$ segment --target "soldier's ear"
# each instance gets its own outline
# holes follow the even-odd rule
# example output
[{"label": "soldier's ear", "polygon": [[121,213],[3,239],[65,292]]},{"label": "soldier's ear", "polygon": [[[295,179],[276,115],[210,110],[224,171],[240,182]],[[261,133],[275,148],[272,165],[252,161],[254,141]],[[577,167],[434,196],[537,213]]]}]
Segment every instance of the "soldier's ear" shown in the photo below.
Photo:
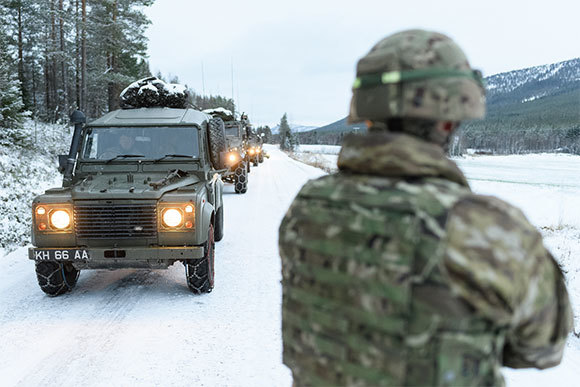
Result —
[{"label": "soldier's ear", "polygon": [[454,130],[458,128],[460,122],[456,121],[438,121],[436,127],[438,131],[449,135],[454,132]]},{"label": "soldier's ear", "polygon": [[452,121],[443,121],[441,124],[441,128],[444,132],[451,133],[456,127],[456,123]]}]

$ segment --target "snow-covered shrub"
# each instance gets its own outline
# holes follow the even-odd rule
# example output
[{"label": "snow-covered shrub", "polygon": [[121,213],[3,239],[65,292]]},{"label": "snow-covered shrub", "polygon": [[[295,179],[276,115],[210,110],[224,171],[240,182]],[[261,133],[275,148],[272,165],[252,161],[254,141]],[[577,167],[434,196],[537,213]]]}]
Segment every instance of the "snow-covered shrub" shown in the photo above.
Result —
[{"label": "snow-covered shrub", "polygon": [[57,170],[57,155],[67,153],[70,135],[70,129],[61,125],[51,125],[25,121],[19,132],[24,136],[29,146],[0,144],[0,248],[9,251],[16,247],[30,243],[31,211],[31,202],[34,197],[49,188],[60,184],[60,175]]}]

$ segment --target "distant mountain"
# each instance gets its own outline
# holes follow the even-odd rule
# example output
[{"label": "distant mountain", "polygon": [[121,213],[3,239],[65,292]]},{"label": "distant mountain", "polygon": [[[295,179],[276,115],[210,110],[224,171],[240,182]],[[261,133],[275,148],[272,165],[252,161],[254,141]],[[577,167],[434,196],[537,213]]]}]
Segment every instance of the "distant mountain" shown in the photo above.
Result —
[{"label": "distant mountain", "polygon": [[486,83],[488,108],[492,109],[499,104],[503,105],[507,103],[528,103],[542,98],[546,98],[569,93],[577,93],[580,89],[580,58],[570,60],[553,64],[539,66],[497,74],[486,78]]},{"label": "distant mountain", "polygon": [[[309,126],[294,124],[289,124],[292,131],[292,132],[296,133],[300,133],[310,131],[315,129],[319,127],[313,126]],[[272,134],[278,134],[279,132],[279,124],[271,128]]]},{"label": "distant mountain", "polygon": [[347,117],[342,119],[334,122],[325,126],[316,129],[317,132],[322,133],[329,132],[333,132],[356,131],[362,129],[366,129],[366,125],[363,123],[358,123],[350,125],[347,122]]},{"label": "distant mountain", "polygon": [[[529,150],[538,151],[575,147],[580,148],[580,139],[576,132],[580,130],[580,57],[567,61],[506,72],[486,77],[487,101],[487,113],[485,119],[463,123],[462,141],[466,147],[475,147],[496,150],[506,146],[506,140],[510,148],[509,153]],[[325,143],[334,144],[340,141],[345,133],[354,131],[364,124],[348,125],[345,118],[299,136],[301,143]],[[498,137],[484,134],[490,132],[513,132],[509,141],[503,136]]]},{"label": "distant mountain", "polygon": [[487,78],[487,113],[485,119],[464,123],[460,136],[461,149],[470,148],[483,149],[498,153],[516,153],[561,151],[575,153],[580,153],[580,58],[548,65],[538,66],[494,75]]}]

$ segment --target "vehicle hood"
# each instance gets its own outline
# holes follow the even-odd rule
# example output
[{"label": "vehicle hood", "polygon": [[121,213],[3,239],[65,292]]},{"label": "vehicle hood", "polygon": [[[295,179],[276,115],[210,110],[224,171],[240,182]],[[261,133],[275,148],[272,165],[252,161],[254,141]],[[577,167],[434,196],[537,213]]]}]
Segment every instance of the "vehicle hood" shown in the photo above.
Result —
[{"label": "vehicle hood", "polygon": [[164,175],[147,176],[139,175],[135,175],[132,179],[125,175],[118,175],[116,176],[99,176],[85,179],[69,188],[73,200],[91,200],[112,199],[159,200],[165,193],[179,189],[197,190],[201,180],[196,176],[188,176],[180,178],[156,188],[149,184],[163,179]]}]

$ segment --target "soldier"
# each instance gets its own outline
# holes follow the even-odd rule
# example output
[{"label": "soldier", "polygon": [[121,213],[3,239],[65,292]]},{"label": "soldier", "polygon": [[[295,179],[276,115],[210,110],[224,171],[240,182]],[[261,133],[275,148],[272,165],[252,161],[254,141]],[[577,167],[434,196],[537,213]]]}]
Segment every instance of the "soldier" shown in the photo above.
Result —
[{"label": "soldier", "polygon": [[461,48],[443,34],[411,29],[380,40],[358,64],[349,119],[352,123],[367,120],[368,134],[346,137],[338,161],[339,172],[307,183],[299,192],[281,224],[279,238],[283,269],[283,324],[284,362],[292,369],[296,385],[503,385],[501,366],[547,368],[559,364],[572,321],[568,296],[560,269],[543,244],[541,236],[519,210],[496,198],[473,194],[459,168],[445,156],[444,147],[461,120],[483,118],[485,107],[484,87],[480,72],[472,70]]}]

